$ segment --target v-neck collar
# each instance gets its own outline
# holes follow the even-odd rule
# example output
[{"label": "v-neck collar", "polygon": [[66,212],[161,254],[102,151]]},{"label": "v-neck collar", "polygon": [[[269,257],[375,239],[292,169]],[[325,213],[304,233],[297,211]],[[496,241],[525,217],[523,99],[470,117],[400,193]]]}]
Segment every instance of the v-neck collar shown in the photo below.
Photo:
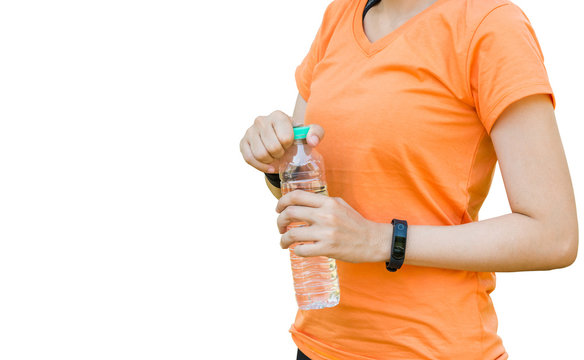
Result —
[{"label": "v-neck collar", "polygon": [[362,16],[367,0],[358,0],[353,19],[353,34],[360,48],[364,51],[367,56],[373,55],[386,47],[401,34],[422,18],[435,9],[442,3],[448,0],[437,0],[419,13],[410,18],[403,24],[396,29],[372,43],[367,37],[364,30],[363,21],[363,16]]}]

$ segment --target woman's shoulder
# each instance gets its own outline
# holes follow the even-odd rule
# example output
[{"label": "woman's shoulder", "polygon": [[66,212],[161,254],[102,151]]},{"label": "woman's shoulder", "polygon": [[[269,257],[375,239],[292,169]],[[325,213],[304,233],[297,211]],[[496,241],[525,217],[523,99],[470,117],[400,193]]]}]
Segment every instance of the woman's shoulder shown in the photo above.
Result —
[{"label": "woman's shoulder", "polygon": [[350,7],[354,5],[356,0],[334,0],[329,3],[326,9],[324,16],[324,18],[334,21],[335,19],[339,19],[342,15],[348,11]]},{"label": "woman's shoulder", "polygon": [[328,8],[332,10],[339,11],[347,8],[352,4],[359,1],[360,0],[334,0],[329,2]]},{"label": "woman's shoulder", "polygon": [[351,11],[359,0],[332,0],[328,5],[325,11],[323,16],[322,21],[320,28],[320,36],[325,39],[330,38],[339,24],[345,21],[345,22],[349,21],[350,17]]},{"label": "woman's shoulder", "polygon": [[478,26],[484,19],[494,13],[500,17],[507,17],[511,20],[517,17],[525,17],[525,15],[519,6],[509,0],[463,0],[465,8],[465,12],[467,23],[474,25],[474,27]]}]

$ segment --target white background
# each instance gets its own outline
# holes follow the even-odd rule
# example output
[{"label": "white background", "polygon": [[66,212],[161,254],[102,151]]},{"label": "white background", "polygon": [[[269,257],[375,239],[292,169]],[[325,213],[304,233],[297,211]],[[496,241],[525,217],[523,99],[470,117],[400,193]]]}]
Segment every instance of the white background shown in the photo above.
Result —
[{"label": "white background", "polygon": [[[265,187],[261,174],[245,164],[239,153],[239,140],[255,117],[279,109],[291,113],[297,91],[292,74],[311,44],[328,1],[322,0],[271,1],[31,1],[0,1],[0,359],[295,359],[296,348],[288,332],[296,311],[287,250],[280,249],[276,226],[275,201]],[[571,268],[546,272],[498,274],[498,287],[492,295],[499,317],[499,332],[512,359],[584,359],[583,265],[581,257]],[[577,157],[582,150],[581,113],[583,73],[581,9],[575,9],[577,2],[517,0],[536,28],[557,100],[557,117],[570,165],[579,207],[584,206],[582,192],[584,165]],[[509,211],[499,173],[480,218],[494,217]]]}]

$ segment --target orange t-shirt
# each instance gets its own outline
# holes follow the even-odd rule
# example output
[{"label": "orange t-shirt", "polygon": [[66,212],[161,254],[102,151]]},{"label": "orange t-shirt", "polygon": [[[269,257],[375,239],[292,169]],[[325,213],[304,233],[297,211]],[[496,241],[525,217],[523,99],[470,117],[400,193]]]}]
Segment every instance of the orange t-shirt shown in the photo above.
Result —
[{"label": "orange t-shirt", "polygon": [[[478,212],[488,192],[497,158],[489,135],[494,123],[504,109],[515,101],[532,94],[549,94],[554,101],[539,45],[529,21],[518,7],[506,0],[439,0],[397,29],[374,43],[368,40],[362,27],[362,14],[367,0],[335,0],[327,8],[323,21],[309,52],[296,71],[297,86],[302,97],[307,100],[305,124],[318,123],[324,127],[326,135],[318,149],[324,158],[330,196],[341,197],[365,218],[378,222],[390,222],[392,218],[405,219],[412,225],[456,225],[478,220]],[[337,260],[341,302],[336,307],[318,310],[299,310],[290,331],[297,346],[313,360],[418,359],[507,359],[507,354],[497,333],[497,317],[489,294],[495,287],[495,273],[462,271],[405,265],[395,273],[387,272],[384,262],[352,264]]]}]

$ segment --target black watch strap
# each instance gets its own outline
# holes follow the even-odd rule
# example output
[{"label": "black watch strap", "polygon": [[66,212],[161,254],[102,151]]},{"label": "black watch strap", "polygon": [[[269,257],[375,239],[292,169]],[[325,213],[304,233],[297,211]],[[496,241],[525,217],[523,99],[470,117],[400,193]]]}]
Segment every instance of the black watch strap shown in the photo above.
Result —
[{"label": "black watch strap", "polygon": [[392,220],[393,230],[391,252],[390,262],[386,262],[386,269],[391,272],[397,271],[403,264],[405,256],[406,245],[407,235],[407,221],[403,220],[394,219]]},{"label": "black watch strap", "polygon": [[277,188],[281,188],[279,173],[265,173],[265,175],[267,179],[270,183],[273,186]]}]

